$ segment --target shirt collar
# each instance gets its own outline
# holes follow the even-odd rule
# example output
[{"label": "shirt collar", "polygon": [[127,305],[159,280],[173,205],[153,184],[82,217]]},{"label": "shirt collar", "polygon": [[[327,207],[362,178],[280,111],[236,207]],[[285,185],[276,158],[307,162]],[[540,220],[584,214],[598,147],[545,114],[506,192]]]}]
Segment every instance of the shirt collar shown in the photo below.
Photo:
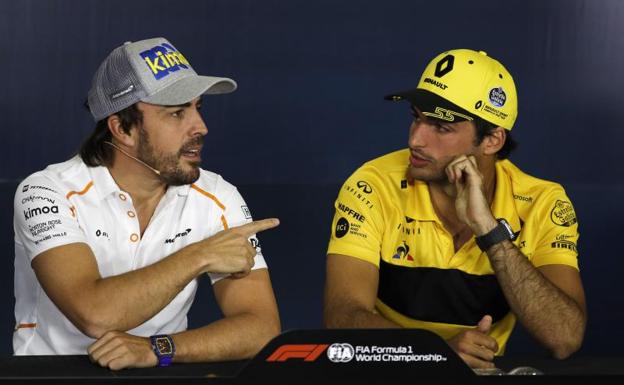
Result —
[{"label": "shirt collar", "polygon": [[431,199],[427,183],[419,180],[414,180],[411,185],[410,192],[408,195],[408,213],[413,216],[413,219],[424,221],[438,221],[438,219],[431,202]]},{"label": "shirt collar", "polygon": [[95,167],[89,168],[95,188],[101,200],[105,199],[110,195],[114,193],[120,193],[121,191],[112,177],[107,167],[103,166],[99,166]]},{"label": "shirt collar", "polygon": [[[98,166],[96,167],[89,168],[94,185],[94,187],[102,201],[112,194],[118,194],[124,192],[119,187],[113,178],[108,168],[104,166]],[[176,194],[179,196],[187,196],[190,189],[190,184],[178,186],[169,186],[166,193],[167,196]]]},{"label": "shirt collar", "polygon": [[496,161],[495,167],[496,173],[496,188],[494,198],[492,205],[492,211],[495,218],[505,218],[514,231],[520,231],[521,227],[519,215],[518,215],[513,194],[513,186],[510,172],[512,171],[510,166],[511,162],[507,160]]}]

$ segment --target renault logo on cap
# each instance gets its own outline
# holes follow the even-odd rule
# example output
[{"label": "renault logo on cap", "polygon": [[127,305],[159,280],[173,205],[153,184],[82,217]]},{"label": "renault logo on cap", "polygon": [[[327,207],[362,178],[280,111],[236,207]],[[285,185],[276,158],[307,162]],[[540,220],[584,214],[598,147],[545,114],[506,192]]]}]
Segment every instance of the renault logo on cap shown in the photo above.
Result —
[{"label": "renault logo on cap", "polygon": [[451,71],[452,71],[454,64],[454,56],[450,54],[448,55],[447,55],[439,61],[436,65],[434,75],[437,77],[442,77]]}]

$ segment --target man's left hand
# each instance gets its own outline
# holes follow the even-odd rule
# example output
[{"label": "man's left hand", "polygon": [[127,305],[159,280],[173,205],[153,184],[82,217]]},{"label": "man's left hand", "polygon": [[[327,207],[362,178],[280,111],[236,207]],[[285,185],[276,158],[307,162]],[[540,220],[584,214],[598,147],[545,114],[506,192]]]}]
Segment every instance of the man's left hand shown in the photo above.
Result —
[{"label": "man's left hand", "polygon": [[123,332],[113,331],[105,332],[105,334],[88,348],[89,357],[92,362],[97,363],[103,367],[107,367],[112,370],[118,370],[126,368],[135,368],[152,367],[157,365],[158,359],[153,351],[149,338],[134,336]]},{"label": "man's left hand", "polygon": [[460,220],[468,225],[473,231],[476,236],[486,234],[497,226],[496,220],[493,216],[484,192],[483,177],[478,168],[476,160],[474,156],[461,155],[449,163],[445,170],[448,177],[449,182],[455,186],[456,192],[455,206],[457,215]]}]

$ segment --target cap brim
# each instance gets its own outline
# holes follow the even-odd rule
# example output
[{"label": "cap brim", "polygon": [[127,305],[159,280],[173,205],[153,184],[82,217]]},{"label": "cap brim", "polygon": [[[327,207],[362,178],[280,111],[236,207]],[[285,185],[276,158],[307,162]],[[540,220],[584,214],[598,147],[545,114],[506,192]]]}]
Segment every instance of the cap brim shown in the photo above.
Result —
[{"label": "cap brim", "polygon": [[433,119],[443,120],[449,122],[470,121],[474,120],[475,116],[466,110],[443,98],[427,90],[417,88],[410,90],[402,91],[386,95],[383,99],[394,101],[398,101],[407,100],[426,116]]},{"label": "cap brim", "polygon": [[152,104],[161,105],[179,105],[187,103],[201,95],[206,94],[224,94],[233,92],[238,87],[234,80],[227,78],[192,75],[180,79],[151,96],[141,99],[141,101]]}]

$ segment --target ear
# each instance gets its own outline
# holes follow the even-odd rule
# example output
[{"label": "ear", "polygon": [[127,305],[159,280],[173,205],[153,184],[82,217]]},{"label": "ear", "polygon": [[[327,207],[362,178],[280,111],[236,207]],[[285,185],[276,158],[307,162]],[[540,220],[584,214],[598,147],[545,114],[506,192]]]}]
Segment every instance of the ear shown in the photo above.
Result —
[{"label": "ear", "polygon": [[505,142],[506,138],[506,131],[503,127],[498,127],[489,134],[485,136],[480,146],[484,155],[492,155],[497,153],[503,146]]},{"label": "ear", "polygon": [[121,121],[118,115],[112,115],[107,118],[107,122],[108,128],[111,133],[112,137],[116,143],[129,147],[134,147],[136,143],[136,135],[133,134],[138,130],[131,128],[129,133],[124,130],[122,126]]}]

